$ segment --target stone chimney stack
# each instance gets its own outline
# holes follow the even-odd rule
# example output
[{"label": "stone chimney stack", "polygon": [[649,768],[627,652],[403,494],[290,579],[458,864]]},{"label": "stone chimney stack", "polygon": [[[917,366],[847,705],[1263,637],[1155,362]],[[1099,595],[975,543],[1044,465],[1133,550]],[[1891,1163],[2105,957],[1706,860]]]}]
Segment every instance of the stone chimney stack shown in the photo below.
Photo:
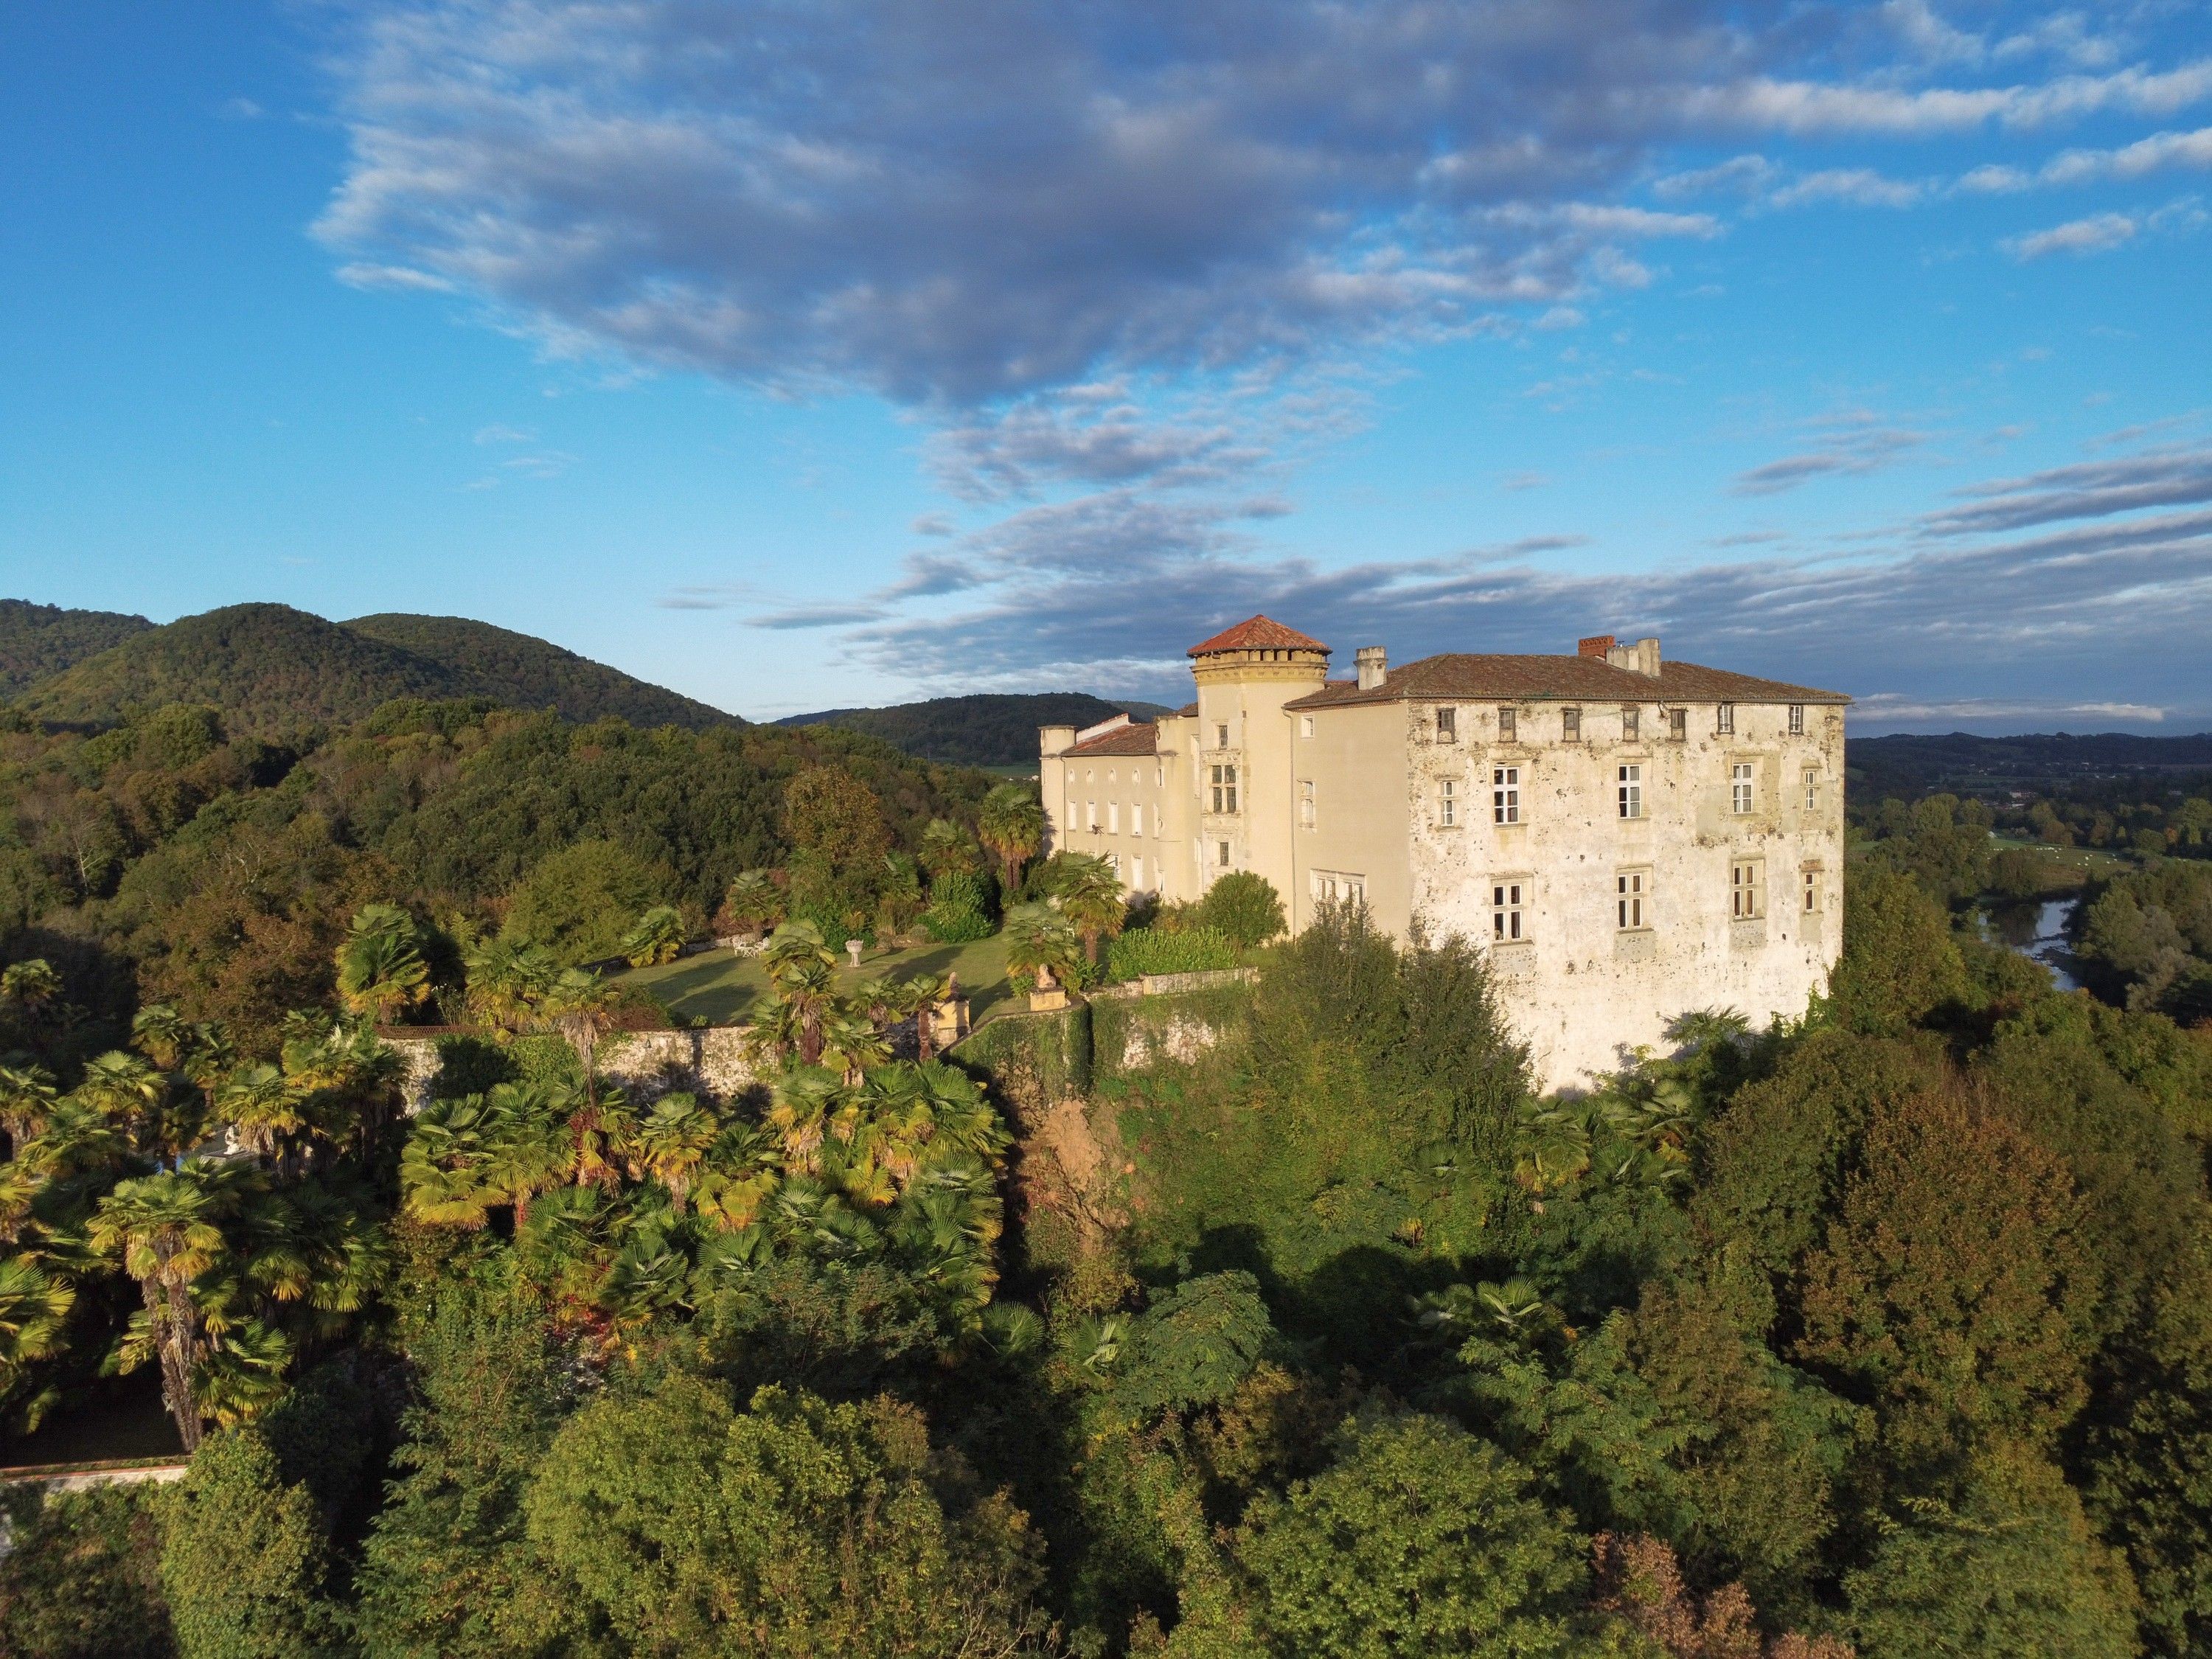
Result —
[{"label": "stone chimney stack", "polygon": [[1387,679],[1387,652],[1381,645],[1358,647],[1356,652],[1357,684],[1361,690],[1380,688]]},{"label": "stone chimney stack", "polygon": [[1661,673],[1661,643],[1657,637],[1646,637],[1639,640],[1633,646],[1613,645],[1604,653],[1606,659],[1612,665],[1654,678],[1659,678]]},{"label": "stone chimney stack", "polygon": [[1048,758],[1062,754],[1074,744],[1077,729],[1072,726],[1045,726],[1039,728],[1041,757]]}]

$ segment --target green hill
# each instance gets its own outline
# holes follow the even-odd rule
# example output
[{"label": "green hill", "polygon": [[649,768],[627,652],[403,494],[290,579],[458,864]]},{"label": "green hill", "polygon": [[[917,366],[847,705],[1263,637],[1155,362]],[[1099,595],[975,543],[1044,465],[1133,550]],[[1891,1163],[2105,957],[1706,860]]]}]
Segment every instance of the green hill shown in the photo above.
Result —
[{"label": "green hill", "polygon": [[566,718],[582,722],[614,715],[645,729],[671,724],[695,730],[738,722],[734,716],[532,636],[466,618],[390,613],[351,619],[342,625],[349,631],[385,643],[477,679],[481,694],[520,708],[554,708]]},{"label": "green hill", "polygon": [[0,599],[0,701],[13,697],[33,685],[155,625],[143,617],[46,605],[15,599]]},{"label": "green hill", "polygon": [[1012,766],[1034,763],[1037,758],[1037,727],[1047,725],[1090,726],[1126,711],[1141,720],[1171,712],[1162,705],[1134,701],[1108,701],[1081,692],[1034,694],[976,694],[876,708],[836,709],[789,717],[775,723],[785,726],[832,725],[875,736],[910,754],[946,763],[977,766]]},{"label": "green hill", "polygon": [[250,604],[216,610],[143,631],[33,684],[17,706],[48,721],[100,723],[115,720],[129,708],[175,702],[211,704],[240,732],[274,732],[322,722],[356,720],[390,699],[483,697],[524,708],[555,707],[566,718],[584,721],[614,714],[646,726],[672,722],[696,728],[734,721],[710,708],[530,637],[453,617],[379,617],[343,625],[282,605]]}]

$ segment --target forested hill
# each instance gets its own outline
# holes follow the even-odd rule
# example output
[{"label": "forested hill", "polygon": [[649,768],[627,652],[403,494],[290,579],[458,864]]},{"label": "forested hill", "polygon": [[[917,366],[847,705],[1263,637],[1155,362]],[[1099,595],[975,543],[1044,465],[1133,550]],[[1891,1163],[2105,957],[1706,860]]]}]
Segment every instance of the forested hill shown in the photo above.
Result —
[{"label": "forested hill", "polygon": [[106,611],[70,609],[0,598],[0,701],[16,696],[33,685],[155,625],[143,617]]},{"label": "forested hill", "polygon": [[775,723],[786,726],[833,725],[877,737],[912,755],[948,763],[979,766],[1015,766],[1036,762],[1038,726],[1048,725],[1090,726],[1125,711],[1141,720],[1171,712],[1161,705],[1140,702],[1105,700],[1080,692],[983,694],[939,698],[885,708],[836,709],[789,717]]},{"label": "forested hill", "polygon": [[394,697],[479,698],[529,709],[552,708],[566,718],[584,722],[614,714],[642,726],[673,724],[694,729],[737,723],[733,717],[529,636],[464,619],[386,615],[342,625],[282,605],[251,604],[220,609],[143,630],[29,684],[18,697],[21,708],[49,721],[106,725],[133,710],[173,703],[210,704],[234,732],[280,732],[319,723],[356,721]]},{"label": "forested hill", "polygon": [[532,708],[554,708],[568,718],[583,722],[611,715],[646,728],[671,724],[696,730],[742,721],[729,714],[532,636],[466,618],[388,613],[352,619],[342,624],[347,630],[406,651],[480,682],[480,692],[514,706]]}]

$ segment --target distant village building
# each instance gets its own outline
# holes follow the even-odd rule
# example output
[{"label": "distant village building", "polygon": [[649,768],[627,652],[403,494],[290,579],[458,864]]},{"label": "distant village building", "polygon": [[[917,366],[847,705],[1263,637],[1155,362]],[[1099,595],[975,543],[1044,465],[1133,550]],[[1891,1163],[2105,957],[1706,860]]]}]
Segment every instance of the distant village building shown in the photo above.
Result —
[{"label": "distant village building", "polygon": [[1190,648],[1198,699],[1170,717],[1041,728],[1041,781],[1050,848],[1100,854],[1114,861],[1128,891],[1193,899],[1226,871],[1255,871],[1281,893],[1294,932],[1331,900],[1364,902],[1379,925],[1401,938],[1414,926],[1484,940],[1504,1002],[1547,1090],[1589,1083],[1688,1011],[1732,1007],[1757,1020],[1802,1012],[1840,952],[1844,695],[1662,659],[1658,639],[1584,638],[1573,655],[1441,654],[1390,669],[1382,647],[1359,648],[1355,678],[1328,679],[1329,647],[1261,616]]}]

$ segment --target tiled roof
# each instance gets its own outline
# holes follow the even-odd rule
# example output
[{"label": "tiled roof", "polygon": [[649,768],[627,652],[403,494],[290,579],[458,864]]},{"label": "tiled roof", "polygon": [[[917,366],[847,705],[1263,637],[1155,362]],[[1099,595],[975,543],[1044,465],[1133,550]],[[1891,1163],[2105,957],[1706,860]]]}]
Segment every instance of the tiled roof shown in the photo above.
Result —
[{"label": "tiled roof", "polygon": [[1156,727],[1149,722],[1133,722],[1115,728],[1096,738],[1063,751],[1063,757],[1100,756],[1149,756],[1156,753]]},{"label": "tiled roof", "polygon": [[1195,701],[1176,709],[1176,717],[1181,718],[1194,718],[1199,713],[1199,705]]},{"label": "tiled roof", "polygon": [[1256,615],[1191,647],[1186,654],[1193,656],[1247,648],[1291,648],[1327,653],[1329,648],[1319,641],[1261,615]]},{"label": "tiled roof", "polygon": [[1383,684],[1369,691],[1339,681],[1285,706],[1299,709],[1407,700],[1539,700],[1637,702],[1778,702],[1842,705],[1851,701],[1846,695],[1681,662],[1664,661],[1656,679],[1591,656],[1449,653],[1425,658],[1390,670]]}]

